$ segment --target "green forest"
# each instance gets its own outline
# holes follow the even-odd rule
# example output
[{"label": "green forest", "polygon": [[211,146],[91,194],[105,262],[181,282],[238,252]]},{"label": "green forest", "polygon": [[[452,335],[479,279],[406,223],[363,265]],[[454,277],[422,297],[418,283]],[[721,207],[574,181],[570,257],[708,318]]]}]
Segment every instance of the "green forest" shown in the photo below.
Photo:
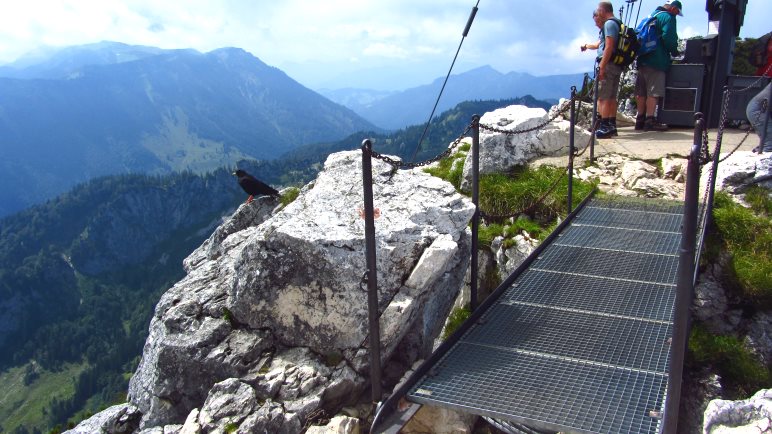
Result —
[{"label": "green forest", "polygon": [[[107,406],[125,401],[128,381],[138,365],[153,309],[161,294],[185,275],[181,261],[205,240],[218,223],[246,198],[231,174],[232,167],[201,175],[185,172],[165,176],[125,175],[101,177],[85,183],[56,198],[0,220],[0,300],[6,300],[7,309],[0,311],[0,326],[9,329],[0,340],[0,381],[11,386],[0,394],[0,431],[18,434],[60,432]],[[337,142],[308,145],[272,161],[242,161],[237,165],[276,187],[300,186],[314,179],[329,153],[359,148],[365,137],[373,139],[376,151],[410,158],[425,128],[422,124],[389,134],[359,133]],[[528,97],[508,100],[465,102],[435,118],[416,159],[429,158],[440,153],[465,130],[474,115],[516,103],[548,109],[551,104]]]}]

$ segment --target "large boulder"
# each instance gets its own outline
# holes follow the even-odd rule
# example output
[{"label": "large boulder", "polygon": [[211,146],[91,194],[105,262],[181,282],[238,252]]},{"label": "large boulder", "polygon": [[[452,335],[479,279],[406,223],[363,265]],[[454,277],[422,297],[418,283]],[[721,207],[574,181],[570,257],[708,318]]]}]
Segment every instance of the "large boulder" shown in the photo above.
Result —
[{"label": "large boulder", "polygon": [[124,403],[110,407],[81,422],[73,429],[66,431],[69,434],[88,434],[99,433],[122,434],[130,434],[135,432],[139,426],[141,417],[142,416],[138,408],[128,403]]},{"label": "large boulder", "polygon": [[[556,119],[533,131],[522,133],[513,133],[538,127],[550,119],[546,111],[540,108],[531,108],[519,105],[513,105],[486,113],[481,118],[479,171],[481,175],[493,173],[509,173],[516,167],[525,165],[536,158],[547,156],[567,155],[569,147],[570,121]],[[464,164],[462,188],[468,190],[471,184],[472,170],[472,154],[470,151]],[[586,143],[590,137],[589,132],[582,128],[575,128],[575,144]]]},{"label": "large boulder", "polygon": [[[367,292],[362,290],[361,280],[365,270],[361,152],[331,154],[317,180],[303,188],[296,201],[277,211],[274,199],[264,197],[243,206],[184,262],[188,275],[166,292],[157,305],[139,367],[129,384],[129,400],[143,412],[141,429],[187,423],[205,432],[222,430],[223,423],[272,432],[297,432],[314,411],[342,406],[363,391],[369,378]],[[409,363],[428,354],[463,283],[468,263],[469,233],[466,227],[474,211],[471,202],[457,193],[450,184],[418,170],[393,172],[389,164],[373,159],[374,201],[377,209],[376,238],[378,301],[381,314],[381,356],[386,363],[399,347],[400,363]],[[243,407],[217,410],[212,405],[244,396]]]},{"label": "large boulder", "polygon": [[704,414],[703,430],[704,434],[739,433],[764,433],[772,431],[772,389],[763,389],[754,394],[749,400],[731,401],[718,399],[710,402]]},{"label": "large boulder", "polygon": [[[747,151],[738,151],[735,152],[718,165],[718,172],[716,178],[716,188],[720,190],[725,190],[733,194],[741,194],[751,185],[757,184],[772,190],[772,153],[767,153],[759,154]],[[703,168],[702,179],[708,179],[709,172],[712,168],[712,164],[708,164]]]}]

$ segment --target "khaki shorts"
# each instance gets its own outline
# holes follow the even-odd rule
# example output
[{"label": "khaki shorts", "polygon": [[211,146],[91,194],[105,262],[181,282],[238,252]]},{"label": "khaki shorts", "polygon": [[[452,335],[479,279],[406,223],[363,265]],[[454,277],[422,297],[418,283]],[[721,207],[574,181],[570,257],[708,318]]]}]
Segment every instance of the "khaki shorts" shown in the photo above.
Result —
[{"label": "khaki shorts", "polygon": [[619,90],[619,84],[622,71],[621,67],[612,63],[608,63],[606,66],[605,75],[605,79],[600,81],[598,85],[598,100],[616,100]]},{"label": "khaki shorts", "polygon": [[646,66],[641,66],[638,70],[635,89],[636,96],[647,97],[663,97],[665,93],[666,73],[660,70]]}]

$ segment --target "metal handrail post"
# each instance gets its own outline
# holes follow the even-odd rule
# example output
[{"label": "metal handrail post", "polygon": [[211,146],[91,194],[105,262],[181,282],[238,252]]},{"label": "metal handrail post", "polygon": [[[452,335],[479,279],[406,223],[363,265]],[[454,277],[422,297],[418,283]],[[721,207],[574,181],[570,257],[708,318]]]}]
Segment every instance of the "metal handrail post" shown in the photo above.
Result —
[{"label": "metal handrail post", "polygon": [[568,216],[572,211],[573,175],[573,169],[575,145],[575,111],[576,91],[576,87],[572,85],[571,90],[570,113],[569,149],[568,174],[567,213]]},{"label": "metal handrail post", "polygon": [[[720,159],[720,155],[723,135],[723,128],[726,127],[720,123],[723,116],[719,116],[719,123],[716,143],[711,170],[712,176],[710,176],[710,184],[705,187],[709,189],[706,205],[708,208],[704,224],[706,228],[710,228],[713,223],[712,211],[715,193],[716,181]],[[725,86],[722,98],[722,101],[726,99],[729,91],[728,86]],[[694,116],[701,115],[701,112]]]},{"label": "metal handrail post", "polygon": [[380,402],[381,394],[380,328],[379,319],[377,281],[376,254],[372,173],[372,144],[369,139],[365,139],[362,144],[362,166],[365,230],[365,238],[366,270],[368,294],[369,339],[371,394],[373,404]]},{"label": "metal handrail post", "polygon": [[595,69],[595,74],[593,86],[593,111],[591,129],[592,136],[590,140],[590,154],[589,158],[591,163],[595,162],[594,148],[596,143],[595,128],[598,122],[597,118],[598,98],[598,78],[599,72],[598,72],[597,63]]},{"label": "metal handrail post", "polygon": [[668,383],[664,414],[663,429],[663,434],[673,434],[677,433],[683,366],[688,342],[690,306],[693,300],[694,287],[693,274],[694,276],[699,192],[699,177],[700,167],[699,160],[704,122],[700,113],[695,123],[694,142],[688,162],[687,177],[684,199],[684,210],[676,292]]},{"label": "metal handrail post", "polygon": [[471,260],[470,285],[470,309],[473,313],[477,308],[478,304],[478,237],[480,217],[479,206],[479,130],[480,115],[474,115],[472,119],[472,199],[475,211],[472,220]]}]

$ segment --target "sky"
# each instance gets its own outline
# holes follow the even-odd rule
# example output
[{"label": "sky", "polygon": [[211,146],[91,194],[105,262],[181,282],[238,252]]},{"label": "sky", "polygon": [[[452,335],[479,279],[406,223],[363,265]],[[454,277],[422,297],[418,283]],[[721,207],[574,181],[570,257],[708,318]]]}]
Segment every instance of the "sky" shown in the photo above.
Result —
[{"label": "sky", "polygon": [[[594,52],[581,53],[579,47],[598,38],[591,16],[597,4],[595,0],[334,0],[32,0],[5,2],[0,19],[0,64],[12,62],[26,54],[43,48],[87,44],[106,40],[165,48],[192,48],[204,52],[223,47],[241,47],[268,64],[281,69],[311,89],[351,87],[361,87],[385,90],[399,90],[431,82],[447,73],[460,42],[463,30],[473,6],[478,5],[479,9],[453,69],[455,74],[488,64],[500,72],[526,72],[537,76],[591,71]],[[749,0],[740,37],[757,37],[772,30],[772,0]],[[678,34],[683,38],[708,34],[708,19],[704,1],[682,0],[684,17],[678,17]],[[632,22],[640,9],[640,17],[647,15],[663,1],[637,0],[632,6]],[[628,3],[621,1],[613,2],[616,10]]]}]

